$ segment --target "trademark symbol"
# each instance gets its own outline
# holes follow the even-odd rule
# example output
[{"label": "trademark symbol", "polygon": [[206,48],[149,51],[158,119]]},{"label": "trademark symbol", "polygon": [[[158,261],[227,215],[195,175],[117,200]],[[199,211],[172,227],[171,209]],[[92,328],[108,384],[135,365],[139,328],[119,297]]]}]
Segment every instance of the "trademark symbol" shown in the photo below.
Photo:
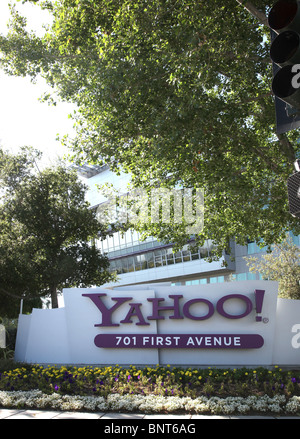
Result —
[{"label": "trademark symbol", "polygon": [[269,318],[263,318],[263,323],[265,323],[265,324],[269,322]]}]

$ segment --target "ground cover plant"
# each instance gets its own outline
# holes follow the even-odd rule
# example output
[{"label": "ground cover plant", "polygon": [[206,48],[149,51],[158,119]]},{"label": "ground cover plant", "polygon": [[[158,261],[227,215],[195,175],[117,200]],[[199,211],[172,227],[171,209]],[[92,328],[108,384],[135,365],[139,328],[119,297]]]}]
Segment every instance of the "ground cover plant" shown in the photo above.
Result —
[{"label": "ground cover plant", "polygon": [[139,368],[135,366],[124,367],[117,365],[113,366],[95,367],[90,366],[80,367],[29,365],[21,365],[11,370],[4,370],[0,372],[0,390],[29,390],[38,389],[48,394],[56,393],[63,394],[89,395],[106,396],[113,393],[121,395],[128,394],[138,394],[147,395],[151,394],[167,396],[187,396],[191,397],[206,396],[246,396],[250,394],[259,396],[265,394],[272,396],[279,394],[288,396],[295,395],[300,396],[300,371],[284,371],[276,366],[273,371],[264,368],[250,369],[245,368],[233,369],[223,369],[211,368],[205,369],[155,366]]},{"label": "ground cover plant", "polygon": [[300,370],[282,370],[279,366],[271,370],[264,368],[249,369],[245,368],[227,369],[210,368],[200,369],[195,367],[185,368],[158,365],[140,368],[136,366],[123,367],[118,365],[98,367],[87,366],[83,367],[42,365],[15,364],[11,368],[7,362],[0,366],[0,407],[27,407],[75,410],[108,410],[162,412],[183,410],[188,412],[209,413],[239,413],[268,412],[300,414]]}]

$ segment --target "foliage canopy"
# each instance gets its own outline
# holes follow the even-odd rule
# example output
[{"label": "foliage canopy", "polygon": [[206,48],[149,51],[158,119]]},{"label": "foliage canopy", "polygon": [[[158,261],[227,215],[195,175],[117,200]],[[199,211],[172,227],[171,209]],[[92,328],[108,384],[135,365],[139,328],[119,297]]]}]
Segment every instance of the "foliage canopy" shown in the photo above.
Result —
[{"label": "foliage canopy", "polygon": [[17,314],[21,297],[25,300],[25,305],[29,309],[40,304],[40,298],[51,297],[52,307],[57,307],[57,293],[65,287],[101,285],[114,277],[108,272],[109,261],[90,241],[97,237],[105,236],[106,232],[96,219],[94,212],[85,200],[85,188],[74,171],[67,170],[64,165],[46,169],[35,173],[33,168],[35,153],[24,150],[15,156],[0,149],[0,188],[2,192],[0,207],[0,314],[15,317]]},{"label": "foliage canopy", "polygon": [[[56,0],[30,3],[49,11],[54,20],[41,38],[26,28],[26,20],[13,8],[9,33],[0,37],[1,66],[9,74],[35,77],[42,76],[54,88],[54,95],[44,97],[53,102],[58,98],[76,104],[78,110],[74,116],[77,128],[77,138],[64,140],[72,147],[76,161],[95,163],[105,162],[118,172],[121,168],[131,173],[135,186],[148,188],[160,186],[173,187],[179,184],[184,187],[203,188],[205,192],[204,230],[195,237],[200,245],[206,237],[215,240],[219,255],[233,237],[239,244],[245,244],[247,239],[261,239],[262,245],[280,241],[288,229],[300,234],[299,223],[288,212],[286,180],[293,171],[293,163],[299,152],[297,129],[283,136],[275,133],[275,110],[271,92],[272,68],[269,56],[269,29],[253,15],[266,16],[274,1],[262,0],[244,3],[238,0],[217,1],[135,0]],[[188,239],[185,231],[168,224],[145,224],[141,227],[150,235],[182,244]]]}]

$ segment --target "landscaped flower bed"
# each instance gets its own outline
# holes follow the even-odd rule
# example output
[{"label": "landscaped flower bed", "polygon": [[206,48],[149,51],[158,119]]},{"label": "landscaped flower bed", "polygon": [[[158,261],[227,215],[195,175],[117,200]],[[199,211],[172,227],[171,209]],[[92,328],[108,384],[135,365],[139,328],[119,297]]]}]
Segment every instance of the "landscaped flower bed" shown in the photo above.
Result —
[{"label": "landscaped flower bed", "polygon": [[266,413],[296,414],[300,412],[300,371],[284,371],[277,367],[273,371],[264,368],[250,369],[218,369],[214,368],[200,369],[195,368],[163,367],[159,366],[139,368],[135,366],[123,367],[117,365],[112,367],[63,367],[32,365],[23,365],[9,370],[3,370],[0,374],[0,407],[19,407],[44,408],[69,410],[169,412],[183,411],[193,413],[239,413],[248,414],[253,412]]}]

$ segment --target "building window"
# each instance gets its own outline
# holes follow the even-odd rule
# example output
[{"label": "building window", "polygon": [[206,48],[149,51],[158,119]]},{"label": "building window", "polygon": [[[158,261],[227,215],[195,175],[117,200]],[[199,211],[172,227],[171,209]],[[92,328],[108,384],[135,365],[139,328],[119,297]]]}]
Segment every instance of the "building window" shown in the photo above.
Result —
[{"label": "building window", "polygon": [[250,242],[252,243],[248,243],[247,248],[248,246],[248,255],[258,253],[263,253],[267,251],[267,246],[262,247],[262,249],[259,245],[259,242]]},{"label": "building window", "polygon": [[241,281],[247,280],[247,273],[238,273],[236,276],[236,280]]},{"label": "building window", "polygon": [[[113,234],[117,236],[110,237],[103,241],[99,240],[97,242],[98,247],[101,248],[103,253],[107,253],[110,260],[110,271],[117,271],[118,274],[138,271],[180,263],[189,262],[193,260],[199,260],[201,257],[209,255],[209,241],[205,246],[201,248],[194,247],[190,250],[188,245],[185,245],[181,251],[173,253],[172,247],[163,248],[163,246],[152,250],[149,249],[160,244],[151,237],[144,242],[137,241],[137,234],[127,233],[123,236],[119,233]],[[222,281],[219,278],[218,282]],[[125,245],[129,247],[124,248]]]}]

